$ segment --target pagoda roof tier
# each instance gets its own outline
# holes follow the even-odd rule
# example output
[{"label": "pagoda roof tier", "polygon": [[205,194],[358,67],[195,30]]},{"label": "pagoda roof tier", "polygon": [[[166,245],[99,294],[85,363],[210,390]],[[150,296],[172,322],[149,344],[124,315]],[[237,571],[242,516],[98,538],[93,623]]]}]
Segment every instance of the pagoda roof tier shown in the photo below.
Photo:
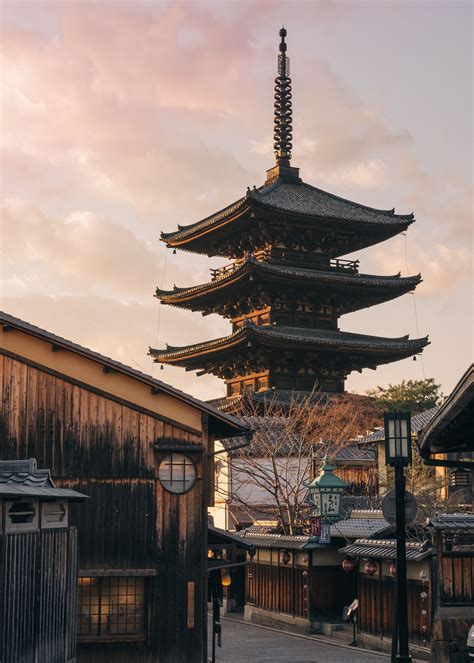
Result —
[{"label": "pagoda roof tier", "polygon": [[156,362],[182,366],[189,370],[203,369],[208,372],[217,372],[230,358],[238,355],[240,360],[252,359],[258,349],[264,351],[268,349],[274,357],[274,349],[287,350],[294,354],[303,353],[303,364],[308,353],[317,355],[321,365],[325,365],[324,359],[332,355],[331,360],[341,366],[347,365],[348,371],[361,369],[395,361],[420,353],[429,342],[427,337],[409,340],[408,336],[397,338],[389,338],[336,331],[268,325],[258,326],[247,320],[245,325],[228,336],[201,343],[180,347],[176,347],[167,345],[166,349],[149,349]]},{"label": "pagoda roof tier", "polygon": [[165,304],[196,311],[200,310],[206,314],[213,312],[232,317],[232,313],[228,313],[229,301],[236,308],[246,313],[255,308],[251,301],[255,295],[257,285],[266,284],[269,291],[274,290],[276,295],[282,295],[284,287],[298,293],[306,292],[320,303],[326,303],[339,306],[342,314],[357,310],[395,298],[415,289],[421,281],[421,274],[404,278],[398,274],[391,276],[383,276],[337,271],[333,269],[319,270],[303,268],[289,265],[281,265],[259,260],[252,256],[236,264],[234,269],[225,272],[206,283],[186,288],[175,287],[170,291],[157,288],[156,296]]},{"label": "pagoda roof tier", "polygon": [[178,231],[160,234],[167,246],[210,256],[220,255],[225,256],[237,255],[243,250],[254,245],[256,238],[267,235],[274,240],[296,230],[315,241],[323,243],[325,252],[332,257],[343,255],[381,242],[405,230],[414,220],[413,214],[403,215],[395,214],[394,210],[381,210],[362,205],[324,191],[303,182],[298,178],[287,178],[280,176],[257,189],[248,190],[246,195],[218,212],[194,224],[178,227]]}]

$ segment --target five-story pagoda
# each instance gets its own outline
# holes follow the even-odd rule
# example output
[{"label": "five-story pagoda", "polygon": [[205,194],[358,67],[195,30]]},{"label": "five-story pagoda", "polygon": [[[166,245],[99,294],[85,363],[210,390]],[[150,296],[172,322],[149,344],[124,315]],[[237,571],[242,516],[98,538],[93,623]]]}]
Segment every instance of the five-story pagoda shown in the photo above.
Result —
[{"label": "five-story pagoda", "polygon": [[149,350],[155,361],[215,375],[226,380],[229,406],[246,388],[262,395],[269,390],[308,392],[317,384],[325,392],[343,392],[345,377],[352,371],[371,368],[418,354],[428,343],[427,337],[414,340],[363,335],[339,331],[338,320],[341,315],[387,301],[415,289],[422,277],[378,276],[359,273],[359,261],[343,260],[340,256],[374,245],[405,231],[414,220],[413,214],[399,215],[392,210],[378,210],[349,201],[304,183],[299,176],[299,169],[290,165],[292,142],[291,82],[284,27],[280,32],[278,75],[275,82],[274,146],[277,164],[268,171],[265,183],[222,210],[192,225],[178,227],[177,232],[161,234],[168,248],[233,259],[231,264],[211,271],[211,280],[205,284],[188,287],[176,287],[171,291],[157,289],[156,294],[162,303],[208,314],[217,312],[232,322],[232,333],[225,337],[187,346]]}]

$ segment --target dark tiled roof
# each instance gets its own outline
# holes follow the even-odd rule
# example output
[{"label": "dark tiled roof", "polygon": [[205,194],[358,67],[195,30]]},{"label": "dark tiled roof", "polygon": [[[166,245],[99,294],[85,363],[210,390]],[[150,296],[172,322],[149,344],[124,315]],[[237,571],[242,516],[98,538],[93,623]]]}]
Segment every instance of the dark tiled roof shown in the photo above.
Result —
[{"label": "dark tiled roof", "polygon": [[439,515],[431,519],[430,524],[434,529],[439,530],[455,532],[464,531],[474,531],[474,513],[454,513],[452,514],[447,514]]},{"label": "dark tiled roof", "polygon": [[410,340],[407,336],[396,338],[389,338],[372,336],[353,333],[316,329],[266,325],[258,327],[249,321],[244,327],[227,336],[202,343],[179,347],[168,346],[165,350],[150,348],[150,353],[154,356],[156,361],[168,361],[174,359],[178,360],[186,358],[188,354],[200,353],[226,346],[230,343],[237,345],[239,342],[246,341],[249,335],[262,342],[266,341],[273,345],[284,347],[288,346],[295,347],[295,342],[302,346],[311,346],[320,350],[357,351],[364,353],[383,352],[408,355],[419,353],[428,343],[428,337]]},{"label": "dark tiled roof", "polygon": [[383,518],[360,518],[352,517],[347,519],[339,521],[331,525],[331,536],[349,539],[356,539],[360,537],[368,538],[394,528]]},{"label": "dark tiled roof", "polygon": [[228,424],[233,428],[238,428],[242,433],[245,429],[239,420],[231,415],[227,415],[212,406],[189,395],[176,388],[135,369],[123,364],[118,361],[105,356],[29,323],[8,314],[0,310],[0,323],[6,327],[12,327],[39,337],[59,346],[82,355],[103,365],[146,383],[155,388],[171,395],[209,414],[218,420]]},{"label": "dark tiled roof", "polygon": [[286,549],[301,550],[310,549],[318,547],[317,542],[313,537],[294,535],[286,535],[270,533],[256,533],[254,529],[248,533],[248,530],[244,530],[238,534],[247,542],[261,548],[271,548]]},{"label": "dark tiled roof", "polygon": [[403,215],[396,215],[393,210],[381,210],[362,205],[337,196],[302,182],[291,182],[278,179],[272,184],[265,186],[250,194],[253,199],[267,206],[280,210],[301,215],[344,220],[356,221],[365,223],[386,224],[392,225],[404,223],[406,225],[413,221],[413,214]]},{"label": "dark tiled roof", "polygon": [[[339,554],[350,555],[358,557],[370,557],[379,558],[396,559],[396,539],[380,540],[361,538],[339,550]],[[431,555],[431,548],[428,543],[424,543],[406,542],[406,559],[413,561],[420,561]]]},{"label": "dark tiled roof", "polygon": [[[462,449],[466,452],[474,452],[474,364],[471,364],[467,369],[451,393],[440,407],[436,415],[426,424],[426,428],[418,440],[422,456],[428,456],[432,453],[454,451]],[[463,443],[460,448],[461,439]],[[434,446],[434,451],[430,448]]]},{"label": "dark tiled roof", "polygon": [[386,288],[398,291],[407,291],[415,288],[421,281],[421,274],[403,278],[399,274],[388,276],[361,274],[346,274],[335,271],[310,269],[291,266],[276,265],[265,261],[260,261],[250,258],[235,269],[211,281],[194,286],[186,287],[176,287],[172,290],[157,289],[156,294],[167,303],[177,302],[188,297],[219,288],[247,274],[249,279],[252,272],[260,273],[307,282],[313,284],[347,286],[353,288],[364,288],[375,289]]},{"label": "dark tiled roof", "polygon": [[246,209],[251,209],[252,203],[268,208],[301,216],[316,218],[330,219],[336,221],[348,221],[365,224],[388,226],[403,229],[414,221],[413,214],[401,215],[395,214],[394,210],[380,210],[359,204],[324,191],[308,184],[301,182],[278,179],[253,191],[249,191],[246,197],[241,198],[218,212],[190,225],[178,226],[178,231],[167,233],[162,233],[161,237],[166,242],[182,240],[196,233],[212,226],[217,226],[235,213],[240,213]]},{"label": "dark tiled roof", "polygon": [[[412,433],[417,433],[423,429],[431,420],[439,409],[439,405],[412,416],[411,419],[411,423]],[[381,441],[385,439],[385,433],[383,427],[358,440],[360,444],[366,444]]]},{"label": "dark tiled roof", "polygon": [[360,461],[369,462],[375,462],[376,458],[376,453],[374,449],[368,446],[361,446],[357,443],[354,443],[340,449],[335,456],[334,459],[335,463],[342,462]]},{"label": "dark tiled roof", "polygon": [[37,469],[35,458],[28,461],[0,461],[0,497],[7,498],[16,498],[27,497],[49,499],[68,499],[74,501],[83,501],[87,496],[74,490],[57,488],[51,479],[49,470]]}]

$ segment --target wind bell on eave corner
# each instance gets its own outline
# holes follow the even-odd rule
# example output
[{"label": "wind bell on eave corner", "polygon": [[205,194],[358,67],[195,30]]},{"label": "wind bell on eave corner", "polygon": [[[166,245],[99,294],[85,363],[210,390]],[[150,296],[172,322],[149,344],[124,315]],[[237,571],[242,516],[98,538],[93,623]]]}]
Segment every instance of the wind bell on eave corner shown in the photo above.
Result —
[{"label": "wind bell on eave corner", "polygon": [[277,165],[289,167],[290,163],[292,146],[292,93],[291,80],[289,77],[289,60],[286,54],[287,46],[285,39],[287,32],[283,26],[279,33],[281,40],[279,45],[278,66],[278,75],[275,80],[274,111],[274,148]]}]

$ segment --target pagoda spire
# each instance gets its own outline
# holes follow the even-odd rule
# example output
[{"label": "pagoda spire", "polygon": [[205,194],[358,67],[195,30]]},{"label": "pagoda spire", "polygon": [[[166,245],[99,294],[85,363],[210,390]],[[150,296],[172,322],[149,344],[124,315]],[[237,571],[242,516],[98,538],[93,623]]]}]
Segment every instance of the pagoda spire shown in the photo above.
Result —
[{"label": "pagoda spire", "polygon": [[267,184],[277,179],[300,182],[299,169],[290,165],[292,146],[292,89],[290,75],[290,63],[286,53],[287,45],[285,41],[287,30],[283,27],[279,31],[280,39],[278,61],[278,74],[275,79],[274,96],[274,151],[276,159],[276,165],[267,171]]},{"label": "pagoda spire", "polygon": [[274,148],[276,159],[276,164],[289,167],[290,163],[292,146],[292,93],[291,80],[289,77],[289,59],[286,54],[287,46],[284,38],[288,35],[286,30],[283,26],[279,32],[281,39],[279,46],[278,65],[278,75],[275,79],[274,112]]}]

